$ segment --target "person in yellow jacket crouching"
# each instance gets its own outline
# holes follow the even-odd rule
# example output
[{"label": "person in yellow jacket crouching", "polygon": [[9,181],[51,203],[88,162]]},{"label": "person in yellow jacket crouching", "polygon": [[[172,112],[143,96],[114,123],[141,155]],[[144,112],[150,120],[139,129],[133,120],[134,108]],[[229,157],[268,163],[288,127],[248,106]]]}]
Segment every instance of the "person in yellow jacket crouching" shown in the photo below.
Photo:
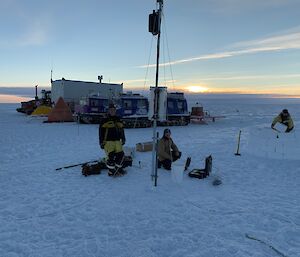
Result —
[{"label": "person in yellow jacket crouching", "polygon": [[287,126],[286,130],[285,132],[287,133],[293,130],[294,128],[293,120],[292,120],[291,116],[288,111],[287,109],[283,109],[281,113],[277,116],[274,119],[271,125],[272,130],[278,122],[286,126]]},{"label": "person in yellow jacket crouching", "polygon": [[116,114],[116,108],[114,104],[110,104],[108,109],[108,113],[106,118],[102,121],[99,127],[99,142],[101,149],[104,149],[106,153],[108,159],[106,164],[108,169],[108,176],[123,175],[124,171],[122,168],[124,158],[123,145],[125,144],[126,138],[125,140],[124,128],[123,124],[119,117]]}]

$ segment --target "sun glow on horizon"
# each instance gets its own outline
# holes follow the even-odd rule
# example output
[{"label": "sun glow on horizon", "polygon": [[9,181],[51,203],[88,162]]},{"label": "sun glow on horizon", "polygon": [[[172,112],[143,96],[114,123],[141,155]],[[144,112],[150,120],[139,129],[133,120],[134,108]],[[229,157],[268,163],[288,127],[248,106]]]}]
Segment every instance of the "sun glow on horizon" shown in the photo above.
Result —
[{"label": "sun glow on horizon", "polygon": [[186,90],[189,92],[194,93],[201,93],[208,92],[208,88],[201,86],[189,86],[187,88],[186,86]]}]

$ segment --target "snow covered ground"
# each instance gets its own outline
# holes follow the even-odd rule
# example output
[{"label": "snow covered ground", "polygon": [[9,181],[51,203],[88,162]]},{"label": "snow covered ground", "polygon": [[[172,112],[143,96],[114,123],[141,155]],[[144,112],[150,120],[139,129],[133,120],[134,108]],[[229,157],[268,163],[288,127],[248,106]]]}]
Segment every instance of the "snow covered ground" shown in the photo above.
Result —
[{"label": "snow covered ground", "polygon": [[[172,136],[183,154],[183,158],[175,163],[174,169],[182,169],[187,155],[192,157],[191,168],[203,168],[205,156],[213,155],[213,174],[209,178],[201,180],[189,178],[186,173],[181,183],[175,182],[170,173],[164,170],[159,170],[158,187],[154,187],[150,178],[151,152],[136,153],[133,167],[127,168],[128,174],[121,178],[109,178],[105,171],[100,175],[82,177],[80,166],[56,172],[58,167],[100,158],[104,155],[98,145],[98,126],[72,123],[50,124],[42,123],[43,118],[26,116],[16,112],[17,104],[0,104],[0,257],[51,257],[55,256],[106,257],[118,256],[127,257],[235,257],[255,256],[260,257],[282,256],[295,257],[300,256],[300,132],[300,100],[286,99],[202,99],[201,103],[213,114],[227,116],[208,125],[190,125],[186,127],[171,127]],[[295,122],[296,130],[290,134],[276,133],[269,128],[272,120],[283,108],[288,108]],[[126,133],[128,146],[151,140],[152,129],[127,129]],[[236,156],[238,132],[242,130],[240,156]],[[214,176],[222,177],[222,185],[212,186]],[[191,98],[189,103],[195,103],[196,99]],[[164,128],[158,128],[161,134]]]}]

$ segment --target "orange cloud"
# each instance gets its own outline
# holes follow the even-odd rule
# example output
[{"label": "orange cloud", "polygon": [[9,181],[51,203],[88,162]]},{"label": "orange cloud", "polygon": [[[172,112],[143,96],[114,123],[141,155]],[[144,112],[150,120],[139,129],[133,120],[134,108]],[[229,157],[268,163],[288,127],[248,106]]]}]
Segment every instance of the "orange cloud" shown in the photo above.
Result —
[{"label": "orange cloud", "polygon": [[10,95],[0,94],[0,103],[19,103],[23,101],[28,101],[33,99],[31,98],[23,97],[12,95]]}]

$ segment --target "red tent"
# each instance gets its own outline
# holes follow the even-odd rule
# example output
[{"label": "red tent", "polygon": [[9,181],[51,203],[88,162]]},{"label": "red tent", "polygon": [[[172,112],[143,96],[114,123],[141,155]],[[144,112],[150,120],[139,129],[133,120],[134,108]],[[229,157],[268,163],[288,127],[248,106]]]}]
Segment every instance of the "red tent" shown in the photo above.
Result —
[{"label": "red tent", "polygon": [[64,101],[62,97],[60,97],[54,107],[48,115],[48,121],[46,122],[72,122],[74,121],[72,113],[69,107]]}]

